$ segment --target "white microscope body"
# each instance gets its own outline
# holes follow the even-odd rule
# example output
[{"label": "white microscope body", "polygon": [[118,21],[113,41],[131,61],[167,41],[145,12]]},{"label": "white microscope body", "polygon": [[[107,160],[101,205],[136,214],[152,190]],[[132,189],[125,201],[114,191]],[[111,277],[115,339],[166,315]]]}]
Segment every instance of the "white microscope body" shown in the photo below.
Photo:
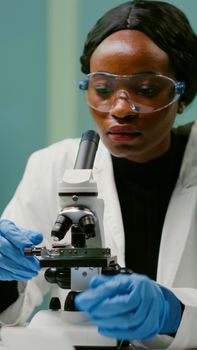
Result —
[{"label": "white microscope body", "polygon": [[26,254],[40,255],[40,262],[42,267],[49,267],[44,276],[48,282],[56,283],[62,288],[69,289],[72,291],[67,296],[63,310],[54,304],[54,300],[52,300],[51,305],[52,310],[44,310],[37,313],[33,318],[28,327],[30,331],[37,329],[45,331],[53,332],[61,330],[67,334],[70,342],[76,349],[85,348],[117,348],[117,340],[101,336],[97,331],[97,327],[92,324],[85,313],[75,310],[74,303],[74,297],[76,293],[86,289],[92,276],[108,271],[112,273],[117,271],[116,257],[111,257],[110,249],[105,247],[104,243],[103,224],[103,213],[104,205],[103,200],[97,197],[97,185],[93,178],[93,174],[92,169],[99,139],[98,135],[93,131],[89,131],[82,136],[74,169],[66,170],[59,188],[59,193],[61,210],[53,228],[51,234],[55,241],[61,241],[69,230],[71,233],[71,241],[69,245],[53,244],[51,249],[34,247],[26,250]]}]

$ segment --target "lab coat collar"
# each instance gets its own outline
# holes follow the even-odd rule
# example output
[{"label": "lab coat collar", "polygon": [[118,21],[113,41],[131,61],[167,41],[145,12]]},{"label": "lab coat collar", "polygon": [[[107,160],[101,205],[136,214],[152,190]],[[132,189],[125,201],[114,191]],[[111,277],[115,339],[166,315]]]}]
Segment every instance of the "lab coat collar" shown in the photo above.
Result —
[{"label": "lab coat collar", "polygon": [[118,262],[121,266],[125,266],[124,251],[125,251],[124,242],[124,232],[121,211],[117,192],[115,184],[111,155],[100,140],[99,146],[94,165],[94,178],[98,185],[98,192],[100,197],[104,199],[104,219],[105,245],[111,249],[112,255],[117,255]]},{"label": "lab coat collar", "polygon": [[175,284],[176,275],[181,265],[181,259],[183,259],[188,240],[190,239],[190,234],[193,232],[197,209],[197,166],[197,123],[195,123],[192,128],[185,151],[179,176],[168,207],[164,224],[160,248],[157,279],[161,283],[171,286]]}]

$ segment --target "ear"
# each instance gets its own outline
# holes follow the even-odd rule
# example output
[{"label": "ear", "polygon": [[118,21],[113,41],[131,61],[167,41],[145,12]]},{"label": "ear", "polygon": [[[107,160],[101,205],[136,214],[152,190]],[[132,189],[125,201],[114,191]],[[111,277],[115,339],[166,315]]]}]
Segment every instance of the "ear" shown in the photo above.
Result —
[{"label": "ear", "polygon": [[177,113],[181,114],[181,112],[182,114],[185,108],[185,102],[180,100],[178,104]]}]

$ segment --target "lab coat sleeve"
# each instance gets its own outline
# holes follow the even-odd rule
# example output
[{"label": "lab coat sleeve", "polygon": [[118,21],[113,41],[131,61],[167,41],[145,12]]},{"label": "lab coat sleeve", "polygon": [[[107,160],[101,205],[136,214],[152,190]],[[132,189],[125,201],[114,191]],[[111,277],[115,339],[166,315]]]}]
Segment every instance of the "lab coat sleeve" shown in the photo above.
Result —
[{"label": "lab coat sleeve", "polygon": [[[74,147],[70,148],[63,142],[34,153],[29,159],[22,179],[18,187],[14,196],[3,213],[1,218],[12,220],[20,227],[42,232],[45,238],[41,245],[49,243],[51,228],[56,218],[59,209],[58,188],[59,182],[62,177],[67,161],[67,148],[71,149],[70,153],[74,152]],[[3,312],[0,315],[0,323],[5,324],[17,324],[23,322],[28,319],[35,307],[42,303],[43,297],[49,290],[50,286],[45,280],[43,276],[43,270],[39,275],[28,282],[18,282],[18,286],[19,298]]]},{"label": "lab coat sleeve", "polygon": [[170,345],[169,349],[181,348],[186,349],[197,348],[197,290],[190,288],[173,288],[172,291],[183,304],[185,308],[183,313],[181,322],[175,337]]},{"label": "lab coat sleeve", "polygon": [[[39,181],[36,169],[41,167],[36,155],[33,155],[29,160],[22,180],[19,185],[13,198],[3,213],[2,218],[14,221],[18,226],[37,231],[43,232],[46,238],[50,220],[46,220],[47,213],[46,215],[47,209],[42,201],[43,196],[40,196],[40,191],[38,187]],[[26,321],[36,306],[42,303],[43,298],[43,294],[47,293],[48,287],[44,281],[42,281],[41,275],[35,278],[28,282],[18,281],[18,291],[19,295],[18,299],[3,312],[0,315],[0,323],[4,325],[7,324],[18,324]]]},{"label": "lab coat sleeve", "polygon": [[50,287],[44,282],[43,270],[37,278],[35,278],[28,282],[18,282],[19,298],[3,312],[0,315],[0,325],[13,325],[20,324],[20,325],[24,324],[31,315],[35,307],[40,305],[43,301],[43,297],[46,293]]},{"label": "lab coat sleeve", "polygon": [[171,290],[184,305],[184,309],[181,321],[175,337],[173,337],[166,335],[158,335],[152,339],[145,341],[143,341],[143,345],[147,346],[150,349],[193,349],[197,349],[197,293],[196,289],[188,288],[170,288]]},{"label": "lab coat sleeve", "polygon": [[[32,155],[29,159],[22,179],[12,199],[2,214],[2,218],[14,221],[17,226],[22,227],[43,233],[46,239],[48,239],[52,223],[52,219],[51,208],[55,207],[57,212],[57,188],[55,180],[52,187],[48,193],[47,192],[51,182],[52,185],[52,174],[47,175],[47,168],[42,155],[39,152]],[[48,171],[50,171],[50,167],[48,167]],[[45,162],[47,162],[46,158]]]}]

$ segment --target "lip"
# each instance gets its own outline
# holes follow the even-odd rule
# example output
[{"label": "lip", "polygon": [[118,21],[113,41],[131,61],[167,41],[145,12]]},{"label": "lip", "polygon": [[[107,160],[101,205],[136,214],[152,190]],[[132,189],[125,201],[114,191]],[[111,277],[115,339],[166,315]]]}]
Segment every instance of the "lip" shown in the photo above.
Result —
[{"label": "lip", "polygon": [[107,132],[108,137],[113,141],[118,142],[132,141],[132,140],[141,135],[141,133],[140,131],[135,129],[129,125],[115,125],[111,127],[110,127]]},{"label": "lip", "polygon": [[108,131],[108,133],[113,134],[121,134],[119,133],[125,134],[129,134],[140,133],[139,131],[128,125],[117,125],[110,127]]}]

